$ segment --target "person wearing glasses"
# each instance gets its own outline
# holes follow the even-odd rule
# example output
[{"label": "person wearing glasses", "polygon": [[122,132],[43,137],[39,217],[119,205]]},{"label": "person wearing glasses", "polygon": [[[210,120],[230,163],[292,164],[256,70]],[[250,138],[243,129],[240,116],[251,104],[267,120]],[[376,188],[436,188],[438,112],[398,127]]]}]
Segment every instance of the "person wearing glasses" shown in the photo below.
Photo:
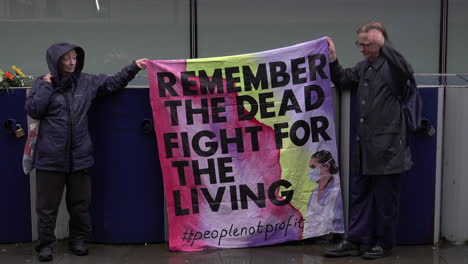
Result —
[{"label": "person wearing glasses", "polygon": [[413,69],[407,61],[390,43],[387,32],[382,23],[373,21],[360,26],[357,30],[357,38],[356,45],[365,59],[350,68],[343,68],[337,58],[335,46],[332,39],[328,39],[331,78],[337,89],[353,89],[357,91],[357,99],[356,110],[358,114],[355,135],[353,142],[355,151],[352,155],[352,164],[354,171],[350,178],[349,217],[348,231],[344,239],[337,244],[323,250],[324,255],[336,257],[345,256],[360,256],[366,259],[382,258],[391,254],[396,242],[396,232],[399,209],[400,183],[401,174],[411,168],[412,164],[410,148],[408,142],[408,134],[401,102],[401,98],[407,94],[408,87],[407,82],[413,78]]}]

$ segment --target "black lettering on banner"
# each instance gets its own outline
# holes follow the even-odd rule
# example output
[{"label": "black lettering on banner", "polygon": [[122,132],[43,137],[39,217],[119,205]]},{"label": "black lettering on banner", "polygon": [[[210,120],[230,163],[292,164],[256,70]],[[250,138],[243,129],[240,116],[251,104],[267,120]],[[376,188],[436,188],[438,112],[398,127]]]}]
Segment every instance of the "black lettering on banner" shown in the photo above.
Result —
[{"label": "black lettering on banner", "polygon": [[223,113],[227,111],[226,110],[225,106],[219,106],[217,105],[225,102],[225,98],[223,97],[215,97],[217,98],[212,98],[211,101],[212,119],[213,123],[222,123],[227,122],[227,120],[226,116],[219,116],[219,113]]},{"label": "black lettering on banner", "polygon": [[290,79],[290,75],[286,72],[287,68],[287,64],[281,61],[276,61],[278,62],[271,62],[269,63],[270,71],[270,76],[271,86],[272,88],[276,88],[285,86],[289,83]]},{"label": "black lettering on banner", "polygon": [[[234,128],[234,136],[229,137],[227,133],[227,129],[220,129],[219,132],[215,132],[208,130],[202,130],[195,133],[190,139],[187,132],[173,133],[163,133],[164,143],[166,158],[173,158],[175,149],[177,154],[181,149],[183,153],[183,157],[188,157],[192,156],[192,150],[197,155],[203,157],[208,157],[212,156],[220,149],[223,154],[235,152],[237,153],[241,153],[245,152],[246,143],[251,145],[251,151],[259,151],[259,133],[263,130],[262,126],[253,126],[251,127],[238,127]],[[250,138],[244,136],[242,129],[245,129],[245,134],[249,134]],[[229,145],[233,145],[235,147],[230,147]]]},{"label": "black lettering on banner", "polygon": [[172,158],[173,156],[172,149],[177,148],[179,143],[175,142],[170,141],[175,138],[177,138],[177,133],[165,133],[163,134],[164,140],[165,152],[166,158]]},{"label": "black lettering on banner", "polygon": [[262,232],[263,228],[263,224],[262,226],[261,222],[260,220],[257,226],[257,231],[258,233],[262,233],[263,231]]},{"label": "black lettering on banner", "polygon": [[237,237],[239,235],[238,228],[236,228],[232,229],[233,228],[233,224],[231,224],[231,228],[230,227],[229,234],[230,236],[234,236]]},{"label": "black lettering on banner", "polygon": [[[182,202],[187,202],[187,199],[181,199],[181,190],[177,190],[173,191],[173,195],[175,206],[175,211],[176,215],[186,215],[192,213],[197,214],[200,210],[200,198],[204,199],[209,205],[212,212],[217,212],[219,209],[226,192],[226,186],[220,186],[211,190],[216,192],[215,194],[210,193],[209,189],[205,187],[199,189],[195,188],[187,189],[187,196],[190,191],[191,207],[192,212],[190,212],[190,208],[183,208]],[[258,208],[266,208],[266,202],[265,189],[263,183],[256,183],[257,189],[255,193],[247,184],[233,185],[229,186],[229,192],[230,198],[224,202],[230,201],[232,210],[239,210],[239,200],[241,205],[241,209],[249,209],[249,202],[254,202]],[[283,187],[287,189],[291,187],[291,183],[285,180],[279,180],[272,183],[268,189],[268,198],[273,205],[279,206],[283,206],[287,204],[292,200],[294,192],[293,190],[289,190],[281,191],[281,196],[278,196],[279,188]],[[220,183],[234,182],[234,177],[220,177]],[[210,174],[210,184],[216,184],[216,176],[212,174],[211,169],[207,169],[211,170],[206,174]],[[194,176],[196,185],[200,185],[200,177],[194,172]],[[193,161],[194,170],[198,166],[196,161]],[[211,163],[210,167],[214,167],[214,160],[211,159]],[[224,162],[218,160],[218,165]],[[201,191],[202,195],[198,192]]]},{"label": "black lettering on banner", "polygon": [[[309,124],[307,124],[307,122],[303,120],[296,120],[291,127],[290,134],[290,138],[292,142],[293,143],[297,146],[302,146],[306,144],[309,141],[310,137],[310,132],[311,132]],[[298,133],[297,133],[299,129],[301,129],[305,132],[302,133],[302,138],[299,138]]]},{"label": "black lettering on banner", "polygon": [[215,199],[213,199],[207,188],[201,188],[201,190],[212,211],[215,212],[217,212],[218,211],[223,198],[224,192],[226,188],[227,187],[223,186],[217,189],[217,191]]},{"label": "black lettering on banner", "polygon": [[292,186],[292,185],[289,181],[285,180],[278,180],[271,184],[268,190],[268,193],[269,199],[273,204],[277,206],[281,206],[289,204],[293,197],[294,191],[292,190],[282,191],[281,193],[281,197],[285,197],[285,199],[283,200],[278,200],[276,196],[276,192],[279,187],[283,187],[288,188]]},{"label": "black lettering on banner", "polygon": [[[316,54],[308,56],[309,67],[310,71],[310,78],[313,82],[317,79],[317,73],[323,80],[328,79],[328,78],[324,70],[325,67],[327,63],[326,57],[322,54]],[[316,66],[316,60],[320,60],[320,64]]]},{"label": "black lettering on banner", "polygon": [[206,98],[202,98],[201,101],[201,108],[193,108],[192,104],[192,100],[186,100],[185,103],[187,124],[189,125],[193,125],[194,123],[193,116],[199,113],[202,117],[202,123],[205,124],[209,123],[209,116],[208,99]]},{"label": "black lettering on banner", "polygon": [[188,208],[183,209],[182,207],[181,200],[181,195],[180,190],[175,190],[174,192],[173,190],[174,206],[175,212],[175,216],[186,215],[188,215],[190,212]]},{"label": "black lettering on banner", "polygon": [[248,228],[246,227],[242,227],[240,233],[241,236],[247,235],[248,233]]},{"label": "black lettering on banner", "polygon": [[231,205],[231,209],[234,210],[238,210],[239,208],[238,204],[237,189],[235,185],[231,186],[229,186],[230,191]]},{"label": "black lettering on banner", "polygon": [[287,122],[282,122],[284,123],[280,123],[274,124],[275,137],[276,149],[282,149],[283,147],[283,140],[281,139],[288,137],[288,132],[282,132],[283,129],[288,127],[289,126]]},{"label": "black lettering on banner", "polygon": [[188,137],[188,133],[186,132],[181,132],[181,138],[183,150],[184,157],[190,157],[190,150]]},{"label": "black lettering on banner", "polygon": [[266,207],[265,198],[264,184],[262,183],[257,183],[258,196],[254,194],[250,188],[247,185],[243,184],[239,185],[240,196],[241,204],[241,208],[244,209],[248,209],[248,202],[247,197],[249,197],[259,208],[263,208]]},{"label": "black lettering on banner", "polygon": [[[222,94],[224,93],[222,70],[220,69],[215,69],[211,78],[207,76],[206,72],[203,70],[199,71],[200,85],[200,90],[202,95],[210,94],[214,94],[216,90],[218,94]],[[217,88],[217,90],[214,89]]]},{"label": "black lettering on banner", "polygon": [[[312,138],[313,142],[318,142],[319,140],[319,134],[325,141],[331,140],[331,137],[327,134],[326,130],[329,126],[329,123],[327,118],[323,116],[316,116],[318,117],[314,117],[310,118],[310,122],[312,134]],[[322,126],[318,126],[318,122],[319,122],[323,125]]]},{"label": "black lettering on banner", "polygon": [[158,72],[157,75],[158,84],[159,92],[159,97],[166,97],[166,95],[165,91],[170,92],[168,93],[172,96],[179,96],[173,87],[174,84],[176,84],[176,77],[170,72]]},{"label": "black lettering on banner", "polygon": [[273,112],[269,112],[268,109],[270,108],[274,108],[274,105],[275,107],[274,101],[269,102],[266,100],[274,97],[274,96],[273,92],[269,92],[267,93],[263,93],[259,94],[260,113],[262,118],[268,118],[275,117],[275,114],[273,110]]},{"label": "black lettering on banner", "polygon": [[[283,95],[282,100],[278,114],[278,116],[284,116],[288,110],[289,111],[293,110],[297,113],[302,113],[301,108],[294,93],[291,89],[286,89]],[[291,104],[288,103],[291,102]]]},{"label": "black lettering on banner", "polygon": [[208,175],[210,180],[210,184],[215,184],[217,183],[216,176],[216,172],[215,163],[213,159],[207,159],[208,167],[206,168],[200,168],[198,159],[192,162],[194,179],[196,185],[201,185],[201,175]]},{"label": "black lettering on banner", "polygon": [[189,243],[192,248],[196,242],[202,240],[218,240],[218,246],[222,245],[222,240],[226,238],[233,238],[241,236],[252,236],[256,234],[264,234],[264,241],[266,241],[273,237],[275,233],[279,236],[280,235],[287,237],[289,232],[289,228],[300,229],[304,229],[304,217],[296,218],[295,215],[290,215],[286,221],[280,221],[275,223],[271,221],[267,223],[263,224],[260,220],[257,225],[234,227],[234,224],[230,224],[229,229],[225,223],[223,228],[217,229],[213,229],[213,227],[209,227],[210,230],[195,230],[186,228],[184,232],[182,232],[182,241]]},{"label": "black lettering on banner", "polygon": [[306,69],[305,67],[301,67],[300,69],[299,65],[305,63],[305,58],[303,57],[299,58],[293,59],[291,61],[291,65],[292,81],[294,85],[305,83],[307,82],[307,78],[305,77],[300,77],[301,74],[306,73]]},{"label": "black lettering on banner", "polygon": [[215,141],[210,141],[205,143],[205,146],[209,149],[205,150],[202,150],[200,146],[200,142],[203,137],[208,137],[206,138],[212,139],[216,137],[216,135],[214,132],[207,130],[203,130],[199,132],[198,132],[193,136],[192,141],[192,148],[195,152],[198,155],[202,157],[209,157],[216,153],[218,147],[218,143]]},{"label": "black lettering on banner", "polygon": [[264,129],[260,126],[256,126],[252,127],[246,127],[246,133],[250,133],[251,140],[251,144],[252,150],[253,152],[258,151],[259,151],[259,145],[258,136],[258,132],[262,131]]},{"label": "black lettering on banner", "polygon": [[[274,124],[275,137],[276,149],[283,149],[283,139],[289,137],[292,143],[298,146],[301,146],[307,143],[311,137],[312,142],[320,142],[319,134],[325,140],[331,140],[331,137],[327,134],[326,129],[330,126],[327,118],[323,116],[318,116],[310,118],[310,124],[309,124],[303,120],[297,120],[292,124],[291,128],[288,133],[282,130],[289,128],[289,123],[286,122]],[[301,136],[297,133],[301,129],[304,131]],[[321,126],[318,125],[320,122]]]},{"label": "black lettering on banner", "polygon": [[241,87],[240,86],[236,86],[236,84],[240,82],[240,77],[233,77],[233,74],[239,73],[239,67],[227,67],[229,68],[225,68],[226,82],[227,88],[227,92],[230,93],[236,93],[241,91]]},{"label": "black lettering on banner", "polygon": [[179,184],[180,186],[184,186],[186,185],[186,181],[185,172],[184,168],[189,166],[189,162],[187,161],[179,160],[181,161],[172,161],[172,167],[177,168],[177,171],[179,180]]},{"label": "black lettering on banner", "polygon": [[227,132],[226,129],[221,129],[220,134],[220,138],[222,153],[225,154],[230,152],[228,146],[228,144],[233,144],[237,147],[235,152],[239,153],[243,153],[244,151],[243,138],[242,129],[241,127],[237,127],[236,129],[235,127],[235,136],[230,138],[227,136]]},{"label": "black lettering on banner", "polygon": [[248,65],[242,67],[243,74],[244,80],[244,90],[247,91],[252,91],[252,85],[257,91],[259,88],[261,84],[263,90],[264,89],[268,89],[268,80],[266,68],[266,64],[264,63],[260,63],[262,64],[258,64],[257,73],[255,76],[251,69]]},{"label": "black lettering on banner", "polygon": [[[218,131],[202,130],[190,135],[186,132],[172,133],[163,133],[166,158],[183,155],[186,160],[171,161],[172,169],[177,171],[179,186],[186,186],[194,183],[198,187],[189,189],[173,190],[173,196],[176,216],[200,213],[200,204],[205,199],[212,212],[218,212],[225,194],[231,196],[225,198],[226,206],[230,201],[232,210],[246,209],[254,203],[259,208],[266,208],[266,198],[275,206],[283,206],[290,203],[295,191],[288,189],[293,185],[287,180],[274,181],[267,190],[263,183],[256,183],[256,191],[254,185],[242,184],[229,186],[229,191],[226,191],[227,186],[214,186],[208,189],[205,185],[235,183],[235,177],[233,173],[233,156],[212,159],[208,158],[217,153],[223,154],[242,153],[246,151],[259,151],[260,147],[259,138],[262,126],[236,127],[228,132],[224,127]],[[314,82],[317,78],[328,79],[325,73],[326,57],[322,54],[316,54],[311,56],[292,59],[289,65],[281,61],[259,64],[257,68],[252,70],[248,64],[238,67],[229,67],[224,69],[214,69],[213,76],[208,76],[205,70],[200,70],[197,77],[195,71],[181,72],[180,80],[182,88],[179,92],[185,96],[206,95],[241,92],[241,80],[246,92],[266,90],[271,83],[271,88],[286,87],[291,80],[293,85],[307,84],[308,77]],[[236,96],[238,120],[251,120],[259,113],[262,119],[284,116],[289,112],[298,113],[315,110],[321,107],[325,101],[325,92],[318,84],[304,86],[304,105],[298,99],[292,89],[284,89],[281,101],[275,102],[274,92],[261,92],[254,96],[244,95]],[[226,97],[205,96],[204,98],[182,100],[165,100],[164,107],[171,113],[171,126],[179,126],[183,119],[183,113],[180,119],[178,113],[185,109],[186,125],[193,125],[199,119],[204,124],[228,122],[227,116],[222,114],[226,112]],[[289,138],[291,143],[297,146],[303,146],[310,141],[331,140],[327,132],[330,124],[325,116],[315,116],[307,120],[297,120],[290,123],[286,122],[273,124],[276,148],[283,149],[284,139]],[[178,81],[174,74],[160,71],[157,75],[160,97],[179,96],[174,88]],[[280,223],[271,230],[285,230],[287,223]],[[256,233],[255,227],[246,229],[244,233]],[[251,150],[248,145],[248,137],[243,134],[244,130],[250,136]],[[194,154],[204,159],[194,159],[186,159]],[[191,201],[191,209],[188,200],[189,194]],[[183,199],[181,192],[185,192]],[[280,103],[279,108],[274,106]],[[191,177],[193,173],[193,183]]]},{"label": "black lettering on banner", "polygon": [[194,71],[190,71],[188,72],[181,72],[181,79],[183,91],[183,95],[186,96],[191,96],[199,94],[197,93],[199,92],[195,89],[196,90],[189,89],[193,87],[197,88],[197,82],[193,80],[189,80],[189,78],[191,78],[196,77]]},{"label": "black lettering on banner", "polygon": [[[249,120],[255,117],[255,116],[258,111],[258,104],[256,100],[252,97],[247,95],[242,95],[240,96],[236,96],[237,113],[239,121],[245,120]],[[247,102],[251,107],[251,108],[250,112],[247,112],[244,107],[244,102]]]},{"label": "black lettering on banner", "polygon": [[219,176],[219,182],[222,183],[226,183],[235,182],[234,176],[228,176],[227,174],[231,172],[233,172],[233,168],[230,166],[228,166],[225,164],[232,163],[232,157],[225,157],[223,158],[218,158],[217,161]]},{"label": "black lettering on banner", "polygon": [[[304,87],[305,98],[305,102],[306,112],[311,110],[318,109],[324,102],[325,98],[325,94],[323,90],[320,86],[316,85],[309,85]],[[312,92],[315,92],[317,96],[316,100],[313,104],[312,102]]]},{"label": "black lettering on banner", "polygon": [[163,102],[165,107],[169,107],[171,118],[171,125],[173,126],[177,126],[179,125],[178,118],[178,114],[177,107],[182,105],[182,101],[178,100],[168,100]]}]

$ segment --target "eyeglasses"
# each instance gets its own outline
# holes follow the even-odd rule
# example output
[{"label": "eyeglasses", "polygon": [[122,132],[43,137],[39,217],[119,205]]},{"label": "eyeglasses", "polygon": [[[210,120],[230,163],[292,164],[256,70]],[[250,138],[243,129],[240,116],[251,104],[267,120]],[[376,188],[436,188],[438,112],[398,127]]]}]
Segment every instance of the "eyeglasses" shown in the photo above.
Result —
[{"label": "eyeglasses", "polygon": [[373,43],[372,42],[370,43],[361,43],[358,41],[355,42],[356,47],[361,48],[366,48],[366,49],[370,47]]}]

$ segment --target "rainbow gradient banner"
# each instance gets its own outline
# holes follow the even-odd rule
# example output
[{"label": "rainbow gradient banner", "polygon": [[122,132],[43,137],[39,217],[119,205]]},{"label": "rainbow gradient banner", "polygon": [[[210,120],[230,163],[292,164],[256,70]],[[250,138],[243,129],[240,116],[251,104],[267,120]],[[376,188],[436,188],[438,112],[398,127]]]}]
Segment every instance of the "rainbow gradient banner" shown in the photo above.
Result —
[{"label": "rainbow gradient banner", "polygon": [[169,250],[192,251],[210,248],[233,248],[258,246],[308,238],[333,233],[343,233],[343,215],[332,99],[330,85],[327,38],[318,39],[288,47],[250,54],[199,59],[150,61],[147,65],[153,114],[165,189],[169,224]]}]

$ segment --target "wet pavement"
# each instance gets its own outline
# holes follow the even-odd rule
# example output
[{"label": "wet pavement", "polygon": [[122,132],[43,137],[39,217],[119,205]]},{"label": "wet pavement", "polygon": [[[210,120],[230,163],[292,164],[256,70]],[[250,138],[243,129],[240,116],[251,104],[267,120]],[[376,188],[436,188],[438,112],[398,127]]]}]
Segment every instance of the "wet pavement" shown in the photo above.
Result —
[{"label": "wet pavement", "polygon": [[[147,263],[190,264],[194,263],[249,264],[261,264],[266,263],[271,264],[296,263],[319,264],[324,263],[335,264],[348,263],[411,264],[468,264],[468,245],[453,245],[445,243],[438,245],[399,246],[394,249],[392,256],[376,260],[364,260],[359,257],[329,258],[323,257],[319,251],[326,245],[322,243],[305,241],[272,246],[236,249],[215,249],[193,252],[169,252],[166,243],[155,244],[121,245],[97,244],[89,244],[91,255],[80,257],[74,255],[68,250],[66,241],[57,242],[55,250],[53,263],[67,264],[74,263],[80,264],[133,263],[138,264]],[[39,263],[36,253],[33,248],[33,243],[22,243],[20,244],[0,244],[0,264]]]}]

